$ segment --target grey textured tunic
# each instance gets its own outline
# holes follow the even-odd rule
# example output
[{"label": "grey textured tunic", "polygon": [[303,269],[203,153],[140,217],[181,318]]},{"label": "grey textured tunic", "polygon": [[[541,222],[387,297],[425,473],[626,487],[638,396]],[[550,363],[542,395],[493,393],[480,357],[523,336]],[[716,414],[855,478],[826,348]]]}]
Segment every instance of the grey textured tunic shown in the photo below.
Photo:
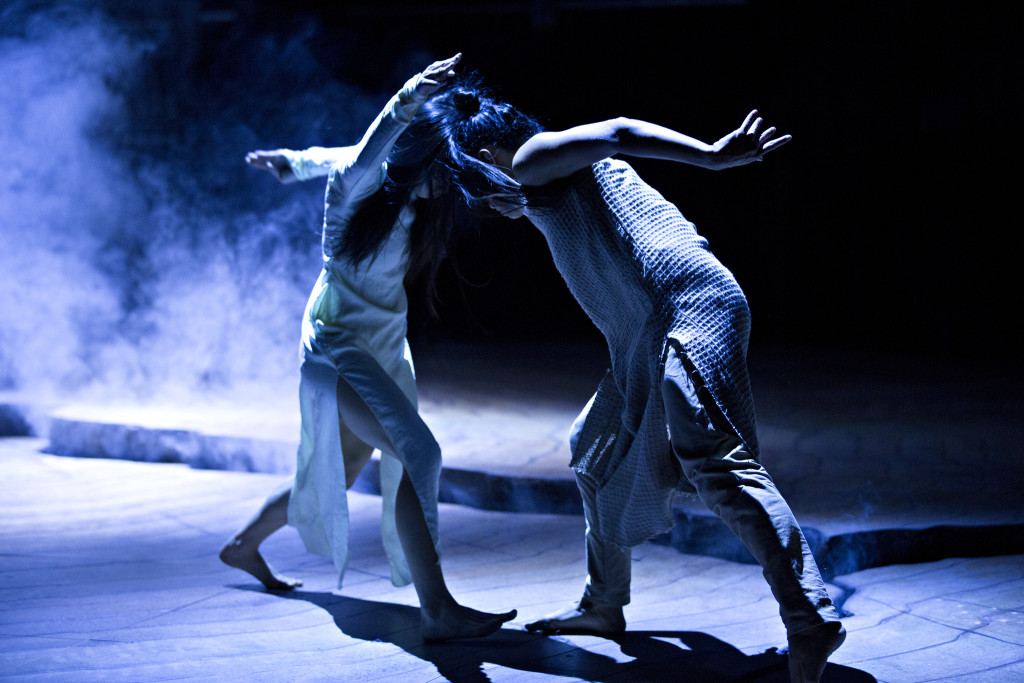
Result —
[{"label": "grey textured tunic", "polygon": [[597,511],[609,542],[632,546],[670,529],[672,490],[692,490],[672,456],[660,383],[667,342],[676,339],[733,429],[756,458],[758,451],[753,406],[746,364],[749,316],[746,298],[732,274],[709,252],[707,242],[673,205],[643,181],[627,163],[607,158],[552,186],[527,190],[527,216],[544,233],[557,267],[576,299],[606,338],[611,353],[611,369],[575,426],[572,447],[572,468],[593,478],[598,484]]}]

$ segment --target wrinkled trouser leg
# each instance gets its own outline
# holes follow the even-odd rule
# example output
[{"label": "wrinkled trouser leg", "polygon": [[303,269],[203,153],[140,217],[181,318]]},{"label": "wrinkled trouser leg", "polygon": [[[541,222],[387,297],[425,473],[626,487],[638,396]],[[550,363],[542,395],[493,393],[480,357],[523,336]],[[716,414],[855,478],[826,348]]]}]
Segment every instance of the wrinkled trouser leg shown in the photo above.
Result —
[{"label": "wrinkled trouser leg", "polygon": [[767,472],[732,432],[695,372],[689,372],[689,364],[675,347],[671,346],[667,355],[662,386],[673,450],[687,478],[695,488],[702,502],[725,522],[758,561],[780,607],[781,616],[789,634],[839,619],[804,536],[792,512]]},{"label": "wrinkled trouser leg", "polygon": [[585,537],[588,574],[583,597],[580,605],[584,610],[595,606],[602,607],[620,608],[630,602],[631,560],[631,549],[627,546],[620,546],[605,539],[600,526],[596,509],[596,485],[588,476],[577,473],[576,478],[582,498],[587,528]]}]

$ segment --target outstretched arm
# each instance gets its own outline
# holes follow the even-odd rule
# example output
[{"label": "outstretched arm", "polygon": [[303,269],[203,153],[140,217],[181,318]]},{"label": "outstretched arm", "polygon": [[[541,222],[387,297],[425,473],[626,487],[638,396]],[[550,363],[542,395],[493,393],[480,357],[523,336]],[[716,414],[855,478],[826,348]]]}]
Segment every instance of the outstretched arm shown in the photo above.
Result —
[{"label": "outstretched arm", "polygon": [[541,185],[569,175],[604,158],[617,154],[671,160],[712,169],[721,169],[761,160],[763,155],[790,141],[791,135],[776,136],[776,127],[763,128],[763,120],[753,109],[741,126],[713,144],[706,143],[668,128],[640,120],[620,118],[578,126],[564,131],[540,133],[529,140],[515,153],[512,169],[515,176],[523,185]]},{"label": "outstretched arm", "polygon": [[326,148],[322,147],[312,147],[301,151],[288,149],[260,150],[250,151],[245,158],[245,162],[252,168],[266,171],[283,183],[288,183],[326,176],[333,165],[344,158],[351,148],[345,147]]},{"label": "outstretched arm", "polygon": [[432,63],[421,73],[411,78],[389,102],[368,129],[356,147],[358,151],[346,175],[355,186],[363,184],[366,178],[377,176],[394,143],[412,120],[420,105],[442,86],[447,79],[454,76],[454,68],[461,58],[461,52],[452,57]]},{"label": "outstretched arm", "polygon": [[244,159],[250,167],[266,171],[284,184],[327,175],[333,165],[355,156],[352,160],[352,178],[357,179],[371,171],[377,171],[398,135],[411,120],[420,104],[438,89],[454,73],[452,69],[461,57],[461,53],[451,58],[433,63],[406,83],[402,90],[392,98],[364,135],[359,145],[348,147],[314,147],[300,151],[284,149],[250,151]]}]

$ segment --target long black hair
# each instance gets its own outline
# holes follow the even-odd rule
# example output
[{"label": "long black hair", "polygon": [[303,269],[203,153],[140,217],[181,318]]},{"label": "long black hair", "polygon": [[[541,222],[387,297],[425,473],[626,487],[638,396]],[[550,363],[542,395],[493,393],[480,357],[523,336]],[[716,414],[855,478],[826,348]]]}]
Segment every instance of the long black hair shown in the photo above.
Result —
[{"label": "long black hair", "polygon": [[387,174],[383,187],[362,203],[336,244],[329,245],[331,252],[356,265],[379,254],[402,210],[417,189],[428,189],[429,197],[415,199],[415,219],[410,229],[410,252],[406,283],[422,276],[428,308],[434,313],[434,295],[437,273],[453,238],[458,192],[473,207],[485,207],[487,198],[500,197],[511,203],[524,204],[519,185],[491,165],[476,159],[478,149],[495,145],[512,151],[542,129],[537,121],[496,98],[482,86],[477,75],[461,77],[422,105],[409,126],[398,139],[387,159]]},{"label": "long black hair", "polygon": [[338,240],[329,246],[330,252],[343,258],[354,266],[376,257],[389,237],[404,206],[414,201],[415,219],[409,229],[409,260],[405,282],[407,287],[420,277],[423,282],[422,290],[429,310],[434,313],[436,277],[452,238],[457,196],[450,191],[449,173],[446,162],[448,140],[430,112],[428,100],[396,142],[387,159],[387,170],[384,184],[379,190],[362,202]]}]

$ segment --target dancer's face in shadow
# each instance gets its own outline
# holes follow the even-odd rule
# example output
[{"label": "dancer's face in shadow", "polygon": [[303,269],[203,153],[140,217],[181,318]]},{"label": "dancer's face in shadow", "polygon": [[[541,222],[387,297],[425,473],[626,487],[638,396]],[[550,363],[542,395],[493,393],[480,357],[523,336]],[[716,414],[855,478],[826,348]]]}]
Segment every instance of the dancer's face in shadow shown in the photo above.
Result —
[{"label": "dancer's face in shadow", "polygon": [[[479,159],[495,167],[510,178],[515,179],[512,169],[515,152],[496,146],[480,149],[477,155]],[[492,198],[487,200],[491,208],[506,218],[517,219],[523,217],[523,207],[518,205],[505,202],[497,198]]]}]

